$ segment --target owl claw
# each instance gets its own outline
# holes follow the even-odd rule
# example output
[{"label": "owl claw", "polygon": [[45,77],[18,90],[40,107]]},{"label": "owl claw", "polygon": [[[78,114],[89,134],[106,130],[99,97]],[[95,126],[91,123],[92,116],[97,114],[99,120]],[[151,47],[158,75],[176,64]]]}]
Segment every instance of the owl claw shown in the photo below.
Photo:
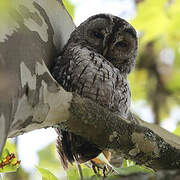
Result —
[{"label": "owl claw", "polygon": [[103,177],[107,177],[107,175],[111,172],[112,172],[110,167],[106,166],[108,165],[103,165],[103,166],[94,162],[95,161],[91,161],[92,165],[92,168],[94,172],[97,176],[102,176],[103,174]]}]

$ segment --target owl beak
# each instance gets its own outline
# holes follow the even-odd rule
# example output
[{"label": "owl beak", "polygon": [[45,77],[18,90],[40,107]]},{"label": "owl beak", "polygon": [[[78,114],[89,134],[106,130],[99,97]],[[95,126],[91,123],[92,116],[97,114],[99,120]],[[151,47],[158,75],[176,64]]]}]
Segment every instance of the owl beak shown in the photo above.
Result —
[{"label": "owl beak", "polygon": [[106,55],[108,51],[108,46],[105,46],[103,50],[103,56],[107,56]]},{"label": "owl beak", "polygon": [[106,55],[108,51],[108,44],[107,46],[108,43],[109,35],[105,35],[103,42],[103,56],[107,56]]}]

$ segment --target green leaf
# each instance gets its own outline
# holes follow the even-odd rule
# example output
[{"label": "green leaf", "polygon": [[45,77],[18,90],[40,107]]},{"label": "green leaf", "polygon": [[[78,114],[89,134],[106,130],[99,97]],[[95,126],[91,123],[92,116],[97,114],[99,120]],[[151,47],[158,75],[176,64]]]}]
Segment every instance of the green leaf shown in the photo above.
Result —
[{"label": "green leaf", "polygon": [[9,153],[8,149],[4,149],[2,155],[0,159],[0,173],[15,172],[20,165],[20,161],[18,161],[14,153]]},{"label": "green leaf", "polygon": [[177,1],[174,1],[168,10],[168,16],[170,20],[168,29],[166,30],[167,38],[169,42],[172,46],[177,46],[180,38],[180,30],[179,32],[180,26],[180,2],[179,0],[175,0]]},{"label": "green leaf", "polygon": [[164,8],[166,3],[166,0],[147,0],[145,1],[144,1],[138,5],[137,10],[138,13],[136,18],[132,21],[132,24],[135,28],[143,33],[142,42],[142,43],[146,43],[151,41],[157,38],[162,35],[166,31],[170,21]]},{"label": "green leaf", "polygon": [[12,153],[17,153],[17,150],[16,145],[8,140],[7,139],[5,146],[6,150],[7,148],[9,152]]},{"label": "green leaf", "polygon": [[78,170],[79,169],[75,168],[71,167],[73,168],[69,168],[67,172],[67,178],[70,180],[79,180],[80,178],[80,174],[79,176]]},{"label": "green leaf", "polygon": [[82,168],[83,173],[82,171],[83,175],[84,179],[85,178],[94,176],[94,170],[93,172],[92,168],[88,168],[88,167],[82,164],[81,166]]},{"label": "green leaf", "polygon": [[8,156],[9,152],[10,151],[6,148],[5,147],[0,157],[0,162]]},{"label": "green leaf", "polygon": [[48,170],[40,167],[38,166],[36,166],[36,167],[41,174],[42,176],[42,180],[57,180],[59,179]]},{"label": "green leaf", "polygon": [[14,172],[18,170],[16,169],[19,168],[20,164],[20,160],[19,162],[15,154],[16,150],[16,149],[15,145],[7,141],[2,153],[0,159],[0,173]]},{"label": "green leaf", "polygon": [[[67,172],[67,176],[69,180],[79,180],[80,178],[80,176],[78,170],[77,165],[74,165],[70,167]],[[82,164],[81,163],[82,175],[83,173],[83,178],[87,179],[88,178],[94,176],[94,172],[93,172],[92,168],[88,168],[86,165]]]}]

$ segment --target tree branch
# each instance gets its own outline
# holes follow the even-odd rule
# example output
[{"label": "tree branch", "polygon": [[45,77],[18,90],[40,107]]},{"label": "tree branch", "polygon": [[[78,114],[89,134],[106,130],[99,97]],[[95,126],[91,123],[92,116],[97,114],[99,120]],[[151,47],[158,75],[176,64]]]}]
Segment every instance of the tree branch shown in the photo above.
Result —
[{"label": "tree branch", "polygon": [[122,156],[122,154],[125,158],[130,159],[136,161],[139,165],[143,164],[147,166],[156,170],[161,169],[173,169],[180,168],[180,138],[170,133],[159,126],[150,124],[145,122],[140,119],[135,115],[133,115],[133,118],[137,124],[133,123],[131,119],[127,120],[124,119],[115,114],[111,113],[108,109],[102,107],[88,99],[83,99],[78,96],[74,96],[70,108],[70,112],[71,116],[67,121],[63,122],[61,126],[69,131],[82,136],[86,138],[87,140],[95,143],[103,149],[113,149]]},{"label": "tree branch", "polygon": [[[64,105],[60,105],[59,108],[60,114],[56,114],[59,119],[59,125],[67,130],[84,137],[89,141],[96,143],[102,149],[112,149],[120,155],[126,157],[124,158],[135,160],[139,165],[143,164],[156,170],[161,169],[173,169],[180,168],[180,138],[170,133],[159,126],[147,123],[138,118],[136,115],[133,115],[133,119],[139,123],[132,123],[131,119],[128,120],[124,119],[88,99],[82,98],[76,94],[66,93],[61,89],[59,97],[66,96],[71,94],[71,98],[63,99]],[[46,120],[38,123],[34,127],[32,121],[26,120],[23,125],[21,124],[17,124],[16,128],[10,130],[10,136],[18,135],[24,131],[28,131],[34,129],[50,126],[57,124],[57,121],[51,121],[47,118]],[[65,111],[62,114],[62,108]]]}]

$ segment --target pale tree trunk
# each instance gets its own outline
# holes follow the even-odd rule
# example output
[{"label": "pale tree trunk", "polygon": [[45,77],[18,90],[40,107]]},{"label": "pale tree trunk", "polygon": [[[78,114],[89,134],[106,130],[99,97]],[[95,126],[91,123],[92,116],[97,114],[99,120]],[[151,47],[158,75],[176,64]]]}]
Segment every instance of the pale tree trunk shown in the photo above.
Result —
[{"label": "pale tree trunk", "polygon": [[143,121],[133,114],[132,118],[137,122],[133,124],[131,119],[127,120],[124,119],[88,99],[82,98],[75,94],[67,92],[53,79],[48,69],[53,62],[54,57],[58,54],[67,40],[70,34],[75,27],[71,19],[60,2],[55,0],[12,0],[14,1],[3,0],[5,5],[6,10],[1,12],[0,21],[0,151],[2,151],[6,138],[16,136],[32,130],[58,125],[86,138],[86,139],[95,143],[102,149],[112,149],[120,155],[133,160],[140,164],[143,164],[156,170],[161,169],[171,169],[180,168],[180,138],[155,125],[150,124]]},{"label": "pale tree trunk", "polygon": [[[52,63],[54,58],[60,51],[68,39],[70,34],[75,26],[70,17],[60,2],[53,0],[1,0],[0,25],[0,152],[4,144],[7,136],[15,136],[18,130],[20,134],[34,129],[52,125],[57,123],[59,118],[63,118],[66,119],[66,108],[62,108],[67,105],[67,101],[71,98],[71,94],[67,93],[57,85],[57,84],[52,78],[47,68]],[[20,131],[19,127],[23,128]]]}]

